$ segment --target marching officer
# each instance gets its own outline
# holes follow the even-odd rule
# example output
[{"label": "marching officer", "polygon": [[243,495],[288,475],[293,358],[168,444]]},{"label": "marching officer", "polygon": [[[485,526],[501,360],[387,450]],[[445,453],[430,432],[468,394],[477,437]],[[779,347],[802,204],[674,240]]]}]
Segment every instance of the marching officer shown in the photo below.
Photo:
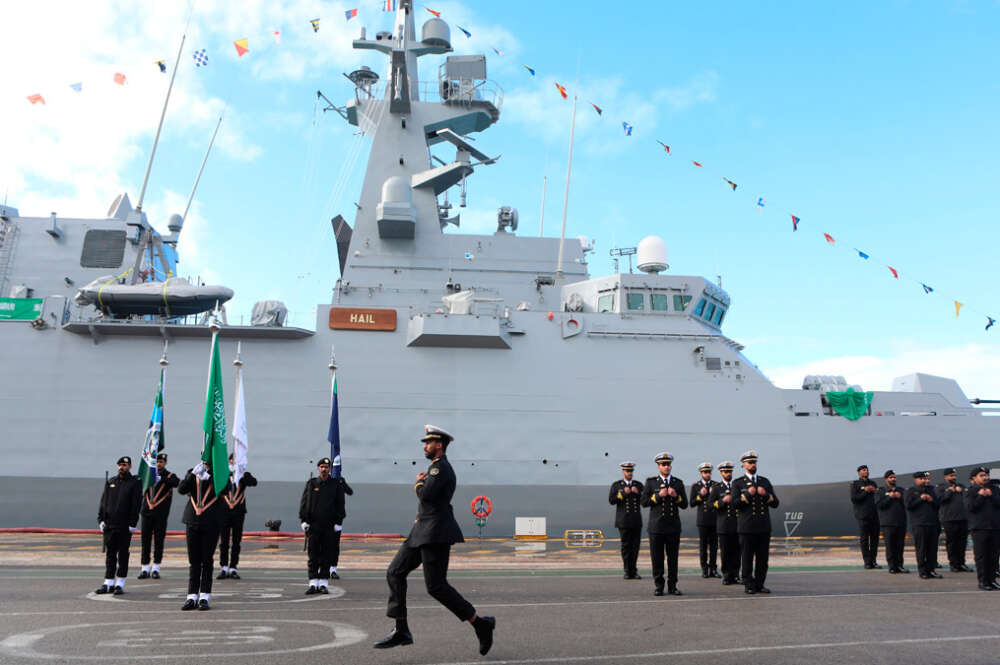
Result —
[{"label": "marching officer", "polygon": [[678,572],[677,568],[681,525],[679,511],[687,507],[688,502],[683,481],[671,475],[673,457],[670,453],[664,452],[656,456],[655,461],[658,467],[658,475],[647,479],[641,499],[642,506],[650,508],[647,526],[655,596],[664,595],[664,556],[666,556],[667,568],[666,588],[668,594],[679,596],[684,595],[677,587]]},{"label": "marching officer", "polygon": [[[141,508],[141,571],[137,579],[160,579],[160,566],[163,554],[165,537],[174,488],[178,486],[180,480],[177,476],[166,469],[167,454],[162,452],[156,455],[156,472],[158,481],[143,494]],[[151,545],[152,549],[152,570],[150,566]]]},{"label": "marching officer", "polygon": [[908,489],[904,496],[904,503],[909,515],[910,530],[913,538],[918,570],[921,579],[942,578],[934,569],[936,560],[938,517],[938,502],[934,489],[930,485],[930,472],[923,471],[914,473],[915,486]]},{"label": "marching officer", "polygon": [[317,463],[318,477],[312,477],[306,482],[300,502],[299,518],[307,539],[309,586],[304,594],[312,595],[317,593],[328,594],[328,580],[333,557],[335,532],[334,527],[342,518],[338,509],[338,485],[331,476],[332,464],[330,458],[324,457]]},{"label": "marching officer", "polygon": [[220,562],[221,570],[216,579],[241,579],[237,571],[241,549],[241,544],[247,510],[245,493],[247,488],[257,486],[258,481],[249,471],[245,471],[238,482],[234,482],[236,469],[234,463],[234,455],[230,454],[229,459],[230,480],[225,489],[222,497],[225,504],[219,544]]},{"label": "marching officer", "polygon": [[885,487],[879,488],[876,493],[876,507],[885,549],[886,562],[891,574],[910,573],[903,566],[903,558],[905,537],[907,522],[907,514],[903,501],[903,489],[896,485],[897,477],[891,468],[884,473]]},{"label": "marching officer", "polygon": [[980,590],[995,590],[1000,588],[996,581],[996,560],[1000,550],[1000,493],[990,482],[989,469],[978,467],[970,471],[970,485],[964,496],[968,518],[968,524],[972,534],[976,571]]},{"label": "marching officer", "polygon": [[615,527],[619,530],[621,543],[621,554],[624,570],[624,579],[641,579],[637,571],[637,560],[641,542],[642,517],[641,506],[642,485],[633,479],[635,463],[630,460],[620,463],[623,478],[612,483],[609,493],[609,503],[616,506]]},{"label": "marching officer", "polygon": [[406,598],[406,576],[422,564],[425,583],[429,594],[448,609],[461,621],[468,621],[474,629],[479,642],[479,653],[484,656],[491,649],[496,622],[494,617],[478,616],[474,607],[446,581],[451,544],[465,542],[460,528],[454,517],[451,501],[457,484],[457,478],[446,456],[446,449],[454,438],[449,432],[432,425],[425,425],[425,435],[422,439],[425,457],[432,461],[427,471],[417,475],[414,491],[418,499],[418,512],[411,531],[387,569],[387,580],[390,592],[386,616],[395,619],[395,629],[387,636],[373,646],[380,649],[412,644],[413,640],[407,621]]},{"label": "marching officer", "polygon": [[123,594],[128,570],[130,541],[139,517],[141,494],[141,485],[138,478],[130,473],[131,465],[131,457],[123,456],[117,460],[118,474],[107,481],[104,487],[99,505],[98,516],[99,525],[106,549],[105,574],[104,584],[95,591],[99,594],[112,593],[117,596]]},{"label": "marching officer", "polygon": [[722,479],[713,486],[710,497],[713,506],[716,510],[716,529],[719,543],[723,585],[740,584],[740,552],[738,528],[737,495],[733,493],[732,480],[734,464],[728,460],[717,465]]},{"label": "marching officer", "polygon": [[936,494],[939,500],[939,520],[945,535],[945,543],[951,572],[972,572],[965,564],[968,534],[968,524],[964,496],[965,488],[957,482],[956,469],[947,467],[944,471],[945,483],[938,485],[936,489]]},{"label": "marching officer", "polygon": [[353,490],[342,475],[341,466],[341,458],[338,454],[333,460],[331,475],[336,486],[337,494],[331,562],[329,573],[329,579],[340,579],[337,569],[339,563],[340,547],[343,524],[346,514],[346,496],[353,495]]},{"label": "marching officer", "polygon": [[769,594],[770,590],[764,585],[768,569],[769,547],[771,536],[770,510],[778,507],[779,501],[769,480],[757,474],[758,453],[752,450],[743,454],[740,459],[746,474],[733,482],[733,493],[740,498],[737,504],[738,518],[738,528],[741,552],[742,576],[746,594],[764,593]]},{"label": "marching officer", "polygon": [[195,610],[206,611],[210,609],[214,555],[225,513],[225,505],[215,493],[212,463],[202,461],[188,471],[178,487],[178,493],[190,496],[182,516],[186,527],[186,542],[189,566],[188,593],[182,611]]},{"label": "marching officer", "polygon": [[860,547],[865,569],[877,569],[882,567],[877,564],[877,557],[880,525],[875,500],[877,486],[869,477],[869,469],[867,465],[862,465],[857,468],[858,479],[852,482],[850,488],[850,497],[853,507],[854,515],[859,527],[859,533]]},{"label": "marching officer", "polygon": [[702,462],[698,467],[702,479],[692,485],[690,492],[690,502],[697,507],[696,523],[699,534],[699,555],[703,578],[720,578],[717,567],[717,553],[718,543],[716,510],[711,500],[711,492],[716,483],[711,477],[712,471],[712,465],[708,462]]}]

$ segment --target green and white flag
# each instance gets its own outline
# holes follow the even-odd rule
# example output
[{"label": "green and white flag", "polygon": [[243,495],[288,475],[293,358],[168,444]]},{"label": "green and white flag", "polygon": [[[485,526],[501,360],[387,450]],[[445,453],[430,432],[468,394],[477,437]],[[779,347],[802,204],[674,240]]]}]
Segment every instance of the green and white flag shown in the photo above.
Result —
[{"label": "green and white flag", "polygon": [[211,354],[209,368],[203,429],[205,437],[202,460],[211,464],[216,496],[221,496],[229,477],[228,469],[227,438],[221,367],[219,353],[218,333],[213,333]]},{"label": "green and white flag", "polygon": [[141,454],[138,475],[142,482],[143,493],[159,481],[156,469],[156,455],[165,448],[165,441],[163,425],[163,391],[165,375],[165,370],[161,368],[161,374],[158,388],[153,407],[149,425],[147,429],[143,449]]}]

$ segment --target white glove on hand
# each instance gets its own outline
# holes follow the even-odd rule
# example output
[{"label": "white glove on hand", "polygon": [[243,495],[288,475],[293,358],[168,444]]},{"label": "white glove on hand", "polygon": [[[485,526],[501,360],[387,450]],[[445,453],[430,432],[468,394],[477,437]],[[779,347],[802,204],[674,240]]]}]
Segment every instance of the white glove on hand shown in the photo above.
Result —
[{"label": "white glove on hand", "polygon": [[335,524],[334,526],[334,530],[337,532],[341,532],[342,530],[342,525],[338,524]]},{"label": "white glove on hand", "polygon": [[306,522],[302,522],[301,525],[301,527],[303,531],[307,531],[308,530],[310,525]]},{"label": "white glove on hand", "polygon": [[205,468],[204,462],[199,462],[192,470],[193,474],[199,477],[206,471],[206,466]]},{"label": "white glove on hand", "polygon": [[137,527],[133,526],[130,526],[129,528],[130,534],[133,533],[135,533],[137,531]]},{"label": "white glove on hand", "polygon": [[105,531],[105,527],[106,525],[104,521],[101,521],[99,524],[99,528],[102,533]]}]

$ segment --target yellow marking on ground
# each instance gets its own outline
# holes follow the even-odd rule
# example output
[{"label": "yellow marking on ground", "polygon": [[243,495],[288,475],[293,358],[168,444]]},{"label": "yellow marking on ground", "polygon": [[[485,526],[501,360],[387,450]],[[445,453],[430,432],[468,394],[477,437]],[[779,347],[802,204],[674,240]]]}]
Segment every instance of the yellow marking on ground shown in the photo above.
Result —
[{"label": "yellow marking on ground", "polygon": [[830,539],[832,537],[828,536],[816,536],[815,539],[818,540]]},{"label": "yellow marking on ground", "polygon": [[838,547],[832,547],[826,548],[826,551],[849,551],[852,549],[849,547],[845,546],[841,547],[837,546]]},{"label": "yellow marking on ground", "polygon": [[364,553],[368,550],[360,549],[348,549],[344,550],[341,550],[342,553]]},{"label": "yellow marking on ground", "polygon": [[474,550],[466,553],[469,554],[493,554],[498,551],[494,549],[484,549],[482,550]]}]

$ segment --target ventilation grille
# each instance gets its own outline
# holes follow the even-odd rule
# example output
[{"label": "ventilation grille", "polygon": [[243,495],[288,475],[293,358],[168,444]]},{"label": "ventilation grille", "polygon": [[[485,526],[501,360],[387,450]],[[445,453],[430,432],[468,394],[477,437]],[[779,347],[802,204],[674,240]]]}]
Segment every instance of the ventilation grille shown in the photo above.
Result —
[{"label": "ventilation grille", "polygon": [[122,230],[89,230],[85,235],[80,263],[83,268],[120,268],[123,261],[126,242],[126,232]]}]

